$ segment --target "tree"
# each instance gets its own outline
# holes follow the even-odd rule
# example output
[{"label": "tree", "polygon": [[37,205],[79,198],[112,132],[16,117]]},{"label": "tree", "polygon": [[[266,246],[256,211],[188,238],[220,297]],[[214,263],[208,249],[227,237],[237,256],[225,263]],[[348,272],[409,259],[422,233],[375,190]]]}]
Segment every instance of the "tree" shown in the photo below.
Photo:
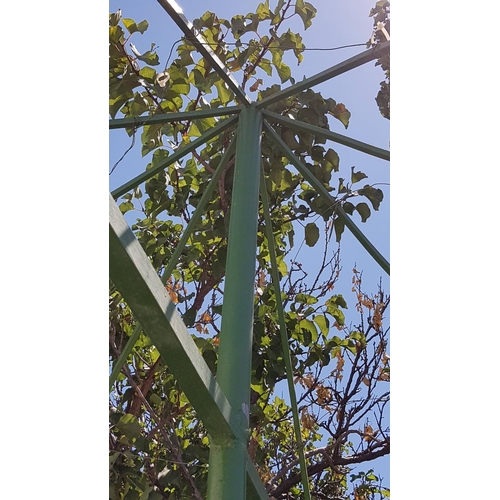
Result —
[{"label": "tree", "polygon": [[[370,41],[369,45],[375,45],[379,44],[387,39],[390,33],[390,2],[387,0],[381,0],[376,3],[375,7],[371,10],[370,15],[374,20],[374,33],[373,37]],[[380,89],[376,97],[376,101],[379,107],[380,112],[385,118],[390,119],[390,55],[388,54],[377,60],[377,65],[380,65],[385,73],[385,80],[380,85]]]},{"label": "tree", "polygon": [[[388,402],[389,360],[384,316],[390,301],[379,284],[374,293],[365,292],[361,271],[352,269],[352,300],[335,290],[341,271],[339,244],[345,223],[292,166],[266,134],[263,138],[263,162],[283,297],[277,298],[271,283],[269,250],[263,206],[259,214],[249,452],[270,495],[276,498],[301,498],[301,488],[290,406],[275,393],[286,376],[276,311],[276,300],[283,300],[304,442],[312,493],[318,499],[345,498],[366,499],[390,495],[370,466],[370,462],[389,453],[389,430],[385,420]],[[224,295],[224,280],[228,222],[231,214],[232,160],[227,163],[203,215],[171,274],[164,272],[183,231],[235,133],[229,130],[215,137],[188,158],[175,163],[120,198],[119,205],[123,214],[140,214],[132,228],[181,313],[210,369],[216,374],[220,317]],[[142,332],[112,388],[110,400],[110,498],[151,500],[205,497],[210,442],[202,423],[149,338]],[[185,37],[176,48],[177,57],[161,71],[156,45],[141,54],[130,41],[148,30],[148,21],[135,22],[116,13],[110,15],[110,115],[129,117],[231,106],[240,103],[206,59],[198,56],[193,44]],[[267,86],[276,73],[281,83],[294,82],[289,65],[284,62],[290,53],[301,63],[305,49],[301,35],[285,27],[291,16],[300,16],[305,29],[310,27],[317,11],[309,2],[279,0],[275,7],[260,2],[255,12],[225,20],[210,11],[194,22],[216,54],[240,80],[242,86],[262,99],[281,89],[277,82]],[[339,176],[339,155],[319,137],[279,126],[279,135],[349,215],[358,214],[365,223],[383,200],[383,192],[371,184],[358,185],[367,175],[352,168],[349,182]],[[217,118],[204,118],[159,125],[144,125],[141,135],[143,157],[152,152],[151,169],[177,149],[217,125]],[[310,89],[271,105],[269,110],[329,130],[328,115],[349,127],[350,114],[345,105]],[[112,283],[110,289],[110,362],[113,367],[138,323]],[[319,260],[314,273],[292,257],[297,238],[318,250]],[[351,470],[356,464],[366,464],[368,470]],[[348,301],[355,314],[347,321]],[[135,139],[138,126],[126,130]]]}]

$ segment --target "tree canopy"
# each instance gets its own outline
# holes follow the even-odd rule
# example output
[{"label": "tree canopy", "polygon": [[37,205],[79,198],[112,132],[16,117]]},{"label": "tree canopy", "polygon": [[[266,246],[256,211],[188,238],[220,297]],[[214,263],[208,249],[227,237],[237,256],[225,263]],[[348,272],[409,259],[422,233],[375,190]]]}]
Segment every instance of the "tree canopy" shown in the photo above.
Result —
[{"label": "tree canopy", "polygon": [[[290,403],[280,393],[286,374],[276,308],[277,300],[283,303],[297,397],[311,492],[316,499],[352,498],[360,500],[390,496],[372,461],[390,453],[388,417],[389,393],[388,327],[385,318],[390,299],[380,284],[364,283],[362,269],[352,269],[352,288],[337,291],[341,271],[340,244],[346,224],[335,209],[339,206],[357,222],[366,223],[383,202],[383,192],[352,166],[349,178],[341,178],[339,153],[324,138],[277,122],[273,123],[280,138],[314,176],[331,198],[322,197],[281,151],[267,130],[262,135],[262,162],[282,294],[277,298],[272,282],[264,205],[260,205],[257,236],[249,452],[270,497],[300,499],[302,491]],[[118,205],[162,280],[210,370],[216,375],[232,192],[234,154],[229,148],[236,132],[229,127],[181,159],[119,196]],[[111,282],[109,336],[111,368],[116,364],[137,327],[139,334],[110,390],[110,498],[131,500],[192,499],[205,497],[210,440],[205,428],[148,336],[138,328],[136,317]],[[110,117],[131,118],[239,106],[240,100],[187,37],[162,54],[153,40],[149,51],[141,53],[133,43],[134,37],[147,36],[148,20],[132,20],[120,11],[109,15]],[[301,34],[292,32],[286,22],[293,16],[301,19],[304,30],[310,29],[317,12],[313,4],[299,0],[264,1],[253,12],[225,19],[210,11],[192,22],[244,89],[257,95],[259,101],[278,92],[283,84],[293,84],[290,58],[300,65],[306,53]],[[152,157],[146,169],[156,169],[161,162],[224,121],[224,113],[219,117],[181,119],[171,123],[132,125],[126,129],[133,144],[139,132],[142,155]],[[274,114],[329,130],[331,116],[347,130],[352,116],[345,104],[309,88],[267,107]],[[174,267],[169,262],[193,213],[217,171],[220,176],[203,213]],[[379,60],[386,77],[375,100],[383,116],[389,118],[389,56]],[[302,245],[316,250],[318,258],[313,272],[294,256]],[[389,29],[389,1],[378,1],[370,14]],[[383,34],[379,29],[367,45],[383,43]],[[230,156],[221,173],[217,170],[226,152]]]}]

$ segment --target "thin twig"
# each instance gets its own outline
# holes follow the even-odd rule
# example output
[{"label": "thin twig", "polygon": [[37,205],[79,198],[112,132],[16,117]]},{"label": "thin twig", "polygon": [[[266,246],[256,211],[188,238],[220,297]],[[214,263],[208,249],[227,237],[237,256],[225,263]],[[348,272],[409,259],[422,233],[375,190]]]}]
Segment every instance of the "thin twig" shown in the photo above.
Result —
[{"label": "thin twig", "polygon": [[120,162],[121,162],[128,153],[134,146],[135,144],[135,140],[137,128],[135,126],[132,140],[132,142],[129,148],[124,152],[122,156],[114,165],[109,173],[109,175],[111,175]]},{"label": "thin twig", "polygon": [[163,427],[161,418],[156,413],[144,396],[139,387],[133,379],[127,366],[125,364],[123,368],[132,387],[147,409],[150,414],[157,423],[160,432],[166,443],[170,448],[175,456],[177,462],[181,464],[180,466],[179,467],[192,489],[193,493],[193,498],[197,500],[204,500],[195,483],[194,480],[186,466],[182,464],[184,463],[181,456],[179,448],[174,446],[171,439],[168,435]]}]

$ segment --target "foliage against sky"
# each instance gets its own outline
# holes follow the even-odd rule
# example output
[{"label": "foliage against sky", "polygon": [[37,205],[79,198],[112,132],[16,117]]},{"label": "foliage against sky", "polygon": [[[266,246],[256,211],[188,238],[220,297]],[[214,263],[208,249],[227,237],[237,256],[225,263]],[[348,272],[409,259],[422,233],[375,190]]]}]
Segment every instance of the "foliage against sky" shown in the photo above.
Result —
[{"label": "foliage against sky", "polygon": [[[338,294],[336,285],[342,270],[337,245],[345,228],[330,205],[317,194],[264,133],[263,142],[263,165],[268,192],[289,336],[303,432],[309,462],[312,490],[317,498],[372,498],[389,495],[368,462],[389,452],[389,435],[385,415],[388,402],[389,358],[387,352],[387,327],[383,317],[390,301],[381,288],[365,293],[361,270],[352,270],[352,289]],[[131,499],[202,498],[206,487],[209,439],[195,413],[147,336],[142,333],[113,389],[110,405],[110,497]],[[147,36],[148,20],[131,20],[125,12],[110,14],[110,116],[133,116],[230,106],[240,104],[218,75],[186,39],[177,45],[171,58],[152,42],[150,51],[141,52],[134,46],[134,37]],[[275,309],[276,297],[271,285],[269,254],[264,218],[261,210],[258,237],[249,452],[270,494],[278,498],[300,498],[300,486],[289,406],[274,391],[285,375]],[[287,27],[288,18],[299,17],[305,29],[314,29],[315,7],[308,2],[279,0],[274,6],[263,2],[250,14],[224,19],[209,11],[194,23],[241,84],[261,99],[294,81],[290,67],[283,59],[290,53],[299,63],[306,54],[301,34]],[[233,160],[228,162],[205,212],[171,276],[162,276],[169,295],[177,305],[209,367],[216,372],[220,319],[222,309],[228,222],[231,210],[232,172]],[[185,226],[234,135],[230,129],[124,196],[118,202],[122,212],[137,215],[133,230],[161,276]],[[353,167],[347,179],[339,176],[340,157],[333,146],[314,136],[279,127],[280,136],[345,210],[366,224],[383,201],[383,191],[369,182],[367,175]],[[142,154],[151,156],[150,169],[176,150],[217,125],[220,119],[207,118],[127,130],[131,138],[140,135]],[[271,111],[329,129],[329,115],[348,128],[351,116],[347,105],[311,89],[272,105]],[[110,362],[115,362],[136,324],[132,313],[112,286],[110,298]],[[324,246],[314,274],[306,273],[301,262],[290,260],[299,245]],[[360,463],[369,465],[352,473],[351,467]]]}]

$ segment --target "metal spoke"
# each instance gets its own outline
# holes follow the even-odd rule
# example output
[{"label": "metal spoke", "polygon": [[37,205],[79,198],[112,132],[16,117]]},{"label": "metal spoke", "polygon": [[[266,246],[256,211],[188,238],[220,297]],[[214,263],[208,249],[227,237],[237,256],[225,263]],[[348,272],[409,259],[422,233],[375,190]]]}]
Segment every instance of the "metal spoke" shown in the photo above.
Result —
[{"label": "metal spoke", "polygon": [[166,158],[157,165],[137,176],[113,191],[111,194],[115,200],[116,199],[151,178],[159,172],[180,159],[200,146],[204,144],[237,122],[239,116],[234,116],[225,120],[190,143],[176,150],[173,154]]},{"label": "metal spoke", "polygon": [[203,36],[199,34],[190,21],[184,15],[182,10],[174,0],[158,0],[158,2],[166,11],[188,39],[197,49],[211,64],[214,69],[222,78],[227,85],[241,102],[246,105],[250,105],[252,101],[234,78],[229,70],[220,60],[213,50],[211,50]]},{"label": "metal spoke", "polygon": [[266,237],[268,242],[268,246],[271,266],[271,272],[276,300],[276,306],[282,346],[283,355],[285,363],[287,381],[292,412],[295,435],[297,443],[297,452],[299,456],[300,469],[304,491],[304,496],[305,500],[310,500],[310,496],[309,481],[307,473],[307,464],[305,460],[304,447],[302,440],[296,395],[293,379],[293,372],[289,345],[279,280],[276,252],[274,241],[266,183],[263,169],[261,169],[261,182],[260,186],[261,196],[265,221]]},{"label": "metal spoke", "polygon": [[260,109],[299,93],[310,88],[375,59],[377,59],[388,53],[390,48],[390,42],[387,41],[374,48],[369,49],[334,66],[328,69],[274,94],[258,102],[256,106]]},{"label": "metal spoke", "polygon": [[109,204],[110,216],[109,246],[110,250],[109,262],[110,278],[122,295],[169,367],[175,374],[180,385],[212,437],[222,442],[232,442],[241,431],[241,409],[233,409],[210,371],[158,276],[110,194]]},{"label": "metal spoke", "polygon": [[390,267],[389,263],[366,237],[362,232],[348,216],[337,201],[329,193],[323,185],[295,155],[288,147],[281,138],[268,123],[264,120],[264,127],[273,139],[280,147],[287,158],[316,190],[335,210],[355,237],[387,274],[390,274]]},{"label": "metal spoke", "polygon": [[263,109],[263,115],[272,123],[277,123],[302,131],[313,134],[317,137],[331,140],[335,142],[376,157],[386,160],[390,160],[390,152],[388,151],[371,145],[325,129],[320,127],[316,126],[297,120],[292,119]]},{"label": "metal spoke", "polygon": [[194,111],[190,111],[175,113],[155,114],[157,115],[126,118],[109,120],[109,129],[111,130],[125,128],[132,128],[147,125],[152,125],[168,123],[189,120],[203,119],[211,117],[226,116],[233,114],[238,114],[243,108],[240,106],[232,106],[232,107],[205,109],[201,109]]}]

